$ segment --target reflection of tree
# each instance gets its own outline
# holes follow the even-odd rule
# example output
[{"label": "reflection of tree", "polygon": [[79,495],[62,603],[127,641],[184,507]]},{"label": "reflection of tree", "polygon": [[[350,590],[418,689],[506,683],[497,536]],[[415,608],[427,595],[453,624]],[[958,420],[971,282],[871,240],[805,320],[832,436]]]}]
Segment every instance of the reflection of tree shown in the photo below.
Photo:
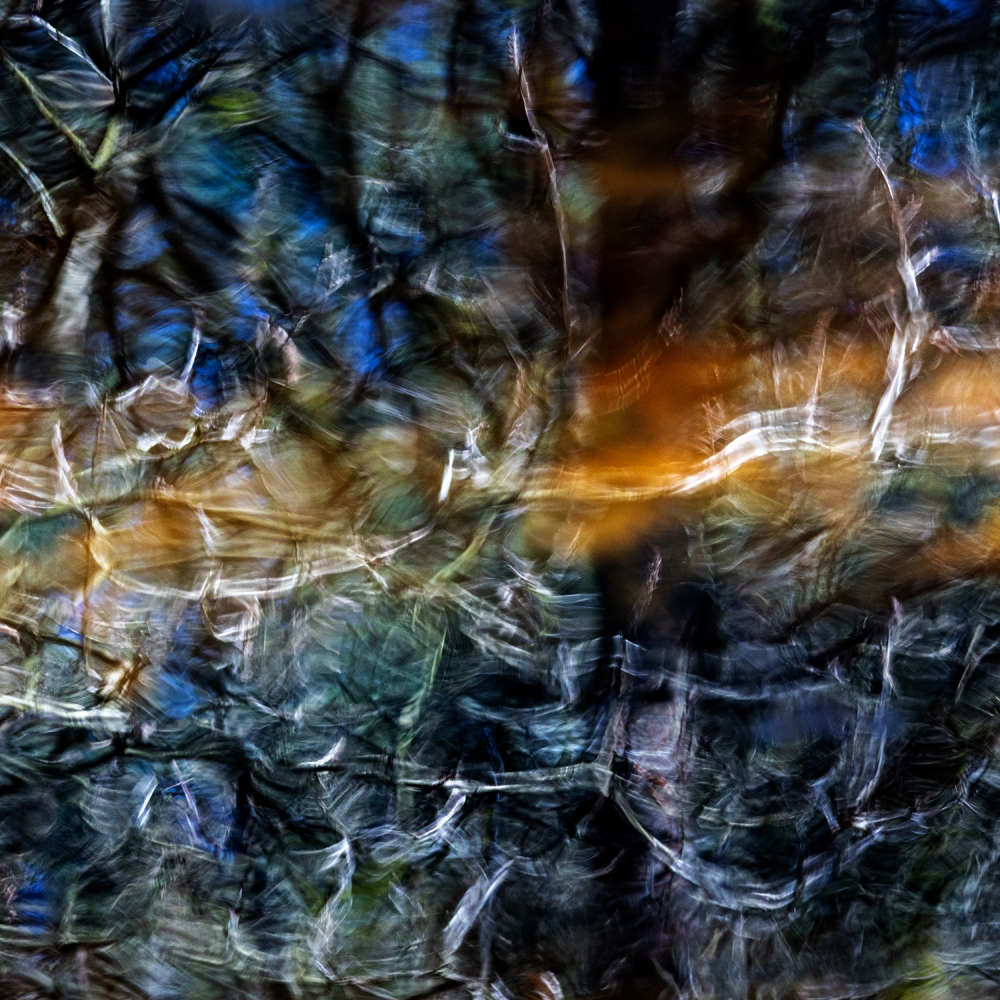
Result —
[{"label": "reflection of tree", "polygon": [[0,256],[6,360],[0,453],[1,642],[11,647],[0,705],[30,737],[9,747],[0,719],[0,761],[19,761],[14,796],[44,817],[52,837],[0,819],[0,847],[26,851],[0,869],[10,897],[0,941],[0,992],[20,990],[22,963],[38,960],[58,981],[120,997],[174,990],[178,995],[327,996],[330,989],[398,990],[401,998],[454,988],[558,994],[589,947],[563,955],[550,913],[590,938],[590,887],[564,888],[605,853],[598,834],[565,832],[595,805],[613,752],[604,737],[608,680],[597,668],[596,613],[584,572],[549,557],[563,504],[529,517],[522,496],[528,478],[542,474],[572,412],[573,374],[592,326],[586,262],[595,206],[579,156],[589,132],[590,15],[567,4],[294,4],[241,17],[237,5],[102,2],[12,7],[0,33]]},{"label": "reflection of tree", "polygon": [[[44,128],[24,114],[6,116],[8,142],[34,153],[32,167],[11,151],[29,182],[40,173],[57,178],[54,198],[39,180],[37,190],[61,245],[52,258],[57,270],[35,280],[36,292],[26,324],[26,347],[52,375],[66,362],[84,373],[92,299],[98,305],[96,323],[102,323],[115,341],[114,263],[123,215],[135,203],[137,172],[147,169],[151,151],[162,138],[170,111],[201,81],[215,61],[196,36],[171,23],[137,46],[126,32],[118,33],[106,3],[101,20],[99,54],[93,58],[82,44],[38,15],[6,17],[2,60],[10,75],[5,82],[5,101],[15,106],[27,97],[57,136],[46,136]],[[173,86],[152,103],[142,85],[152,74],[180,59],[185,68]],[[57,90],[63,106],[78,120],[70,124],[45,88]],[[111,349],[122,379],[127,374],[121,344]],[[24,51],[29,60],[23,67],[11,54],[12,47]],[[62,58],[54,72],[50,67],[53,46]],[[100,137],[95,149],[91,137]]]},{"label": "reflection of tree", "polygon": [[[32,187],[53,230],[33,224],[31,243],[51,246],[41,255],[25,246],[7,273],[28,269],[28,313],[17,372],[57,362],[95,375],[109,361],[120,386],[150,368],[142,335],[133,331],[132,285],[147,289],[144,309],[164,313],[197,299],[207,314],[211,340],[236,370],[246,369],[247,353],[224,329],[237,312],[262,311],[288,327],[316,356],[349,364],[354,348],[381,357],[389,339],[382,316],[389,302],[415,300],[428,273],[481,272],[476,242],[495,226],[508,254],[554,247],[562,299],[568,291],[566,220],[557,198],[556,227],[543,221],[540,244],[513,210],[527,189],[520,154],[501,156],[491,120],[505,117],[516,75],[496,31],[513,22],[504,10],[445,5],[415,28],[398,12],[360,2],[353,9],[318,17],[292,5],[287,26],[275,16],[242,23],[230,9],[215,22],[193,5],[161,4],[139,17],[125,4],[80,7],[55,5],[48,16],[9,14],[4,27],[4,98],[18,113],[5,115],[4,142],[11,176]],[[539,67],[576,57],[588,44],[577,22],[561,14],[529,19],[525,42]],[[323,259],[325,243],[354,260],[351,281],[319,306],[303,288],[305,274]],[[347,303],[370,316],[371,331],[350,335],[373,343],[338,346],[339,310]],[[191,317],[171,328],[156,358],[174,366],[186,353]],[[133,227],[162,231],[163,252],[139,262],[129,240]],[[553,91],[548,103],[558,117],[566,98]],[[324,235],[305,235],[303,226],[327,226]],[[52,49],[60,55],[55,71],[45,65]]]},{"label": "reflection of tree", "polygon": [[477,998],[870,995],[939,987],[975,966],[991,976],[995,848],[995,411],[996,202],[995,45],[982,4],[699,2],[430,0],[275,3],[11,2],[0,32],[0,317],[5,360],[0,426],[0,807],[0,994],[30,997],[51,980],[60,995],[326,997],[330,990]]},{"label": "reflection of tree", "polygon": [[[629,722],[637,782],[623,787],[623,814],[651,849],[651,874],[671,915],[649,938],[657,963],[648,977],[723,996],[960,991],[986,996],[996,971],[967,914],[986,913],[996,852],[994,791],[972,775],[994,772],[996,731],[977,707],[995,682],[978,673],[983,640],[997,630],[992,500],[995,478],[992,385],[997,259],[992,173],[997,158],[995,9],[987,3],[656,5],[635,1],[608,28],[597,64],[609,141],[600,153],[602,328],[596,347],[594,449],[580,492],[621,504],[593,528],[612,625],[639,643]],[[984,687],[974,693],[963,678],[978,675]],[[648,40],[646,13],[660,22]]]}]

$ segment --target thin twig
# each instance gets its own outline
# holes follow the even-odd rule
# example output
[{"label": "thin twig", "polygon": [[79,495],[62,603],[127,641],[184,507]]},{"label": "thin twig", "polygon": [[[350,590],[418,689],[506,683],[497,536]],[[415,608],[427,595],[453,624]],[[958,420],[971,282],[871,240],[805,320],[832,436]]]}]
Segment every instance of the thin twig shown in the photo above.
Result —
[{"label": "thin twig", "polygon": [[5,65],[23,85],[45,119],[65,137],[88,166],[93,170],[93,159],[85,143],[71,128],[61,121],[48,106],[40,91],[23,71],[4,51],[0,49],[0,57]]},{"label": "thin twig", "polygon": [[65,231],[57,216],[54,202],[46,187],[37,174],[20,159],[6,143],[0,142],[0,150],[12,160],[32,190],[38,195],[45,213],[57,236],[61,238],[65,235]]},{"label": "thin twig", "polygon": [[113,117],[109,123],[97,153],[92,155],[84,141],[51,110],[41,92],[22,69],[10,58],[6,52],[0,49],[0,60],[23,85],[45,119],[67,139],[90,170],[96,173],[105,167],[113,154],[121,129],[121,122],[117,116]]},{"label": "thin twig", "polygon": [[922,346],[930,329],[930,322],[917,281],[917,276],[937,254],[935,250],[928,251],[915,263],[911,257],[905,223],[892,182],[878,146],[862,120],[856,122],[856,129],[864,138],[868,154],[881,176],[888,192],[890,209],[899,244],[899,256],[897,268],[905,289],[908,315],[904,323],[896,322],[886,370],[887,385],[877,406],[871,428],[871,451],[873,459],[879,461],[888,433],[894,407],[912,370],[912,360]]},{"label": "thin twig", "polygon": [[62,33],[50,23],[38,15],[22,15],[9,18],[8,25],[15,28],[28,25],[42,29],[59,44],[71,52],[82,61],[109,86],[113,86],[111,82],[81,46],[73,39]]},{"label": "thin twig", "polygon": [[520,94],[527,121],[544,160],[549,179],[550,195],[554,211],[561,252],[562,280],[562,307],[564,324],[568,333],[572,334],[575,326],[573,319],[570,297],[568,249],[568,227],[559,192],[557,172],[548,137],[537,120],[529,81],[524,67],[520,49],[518,30],[514,28],[511,33],[511,53],[518,79]]}]

